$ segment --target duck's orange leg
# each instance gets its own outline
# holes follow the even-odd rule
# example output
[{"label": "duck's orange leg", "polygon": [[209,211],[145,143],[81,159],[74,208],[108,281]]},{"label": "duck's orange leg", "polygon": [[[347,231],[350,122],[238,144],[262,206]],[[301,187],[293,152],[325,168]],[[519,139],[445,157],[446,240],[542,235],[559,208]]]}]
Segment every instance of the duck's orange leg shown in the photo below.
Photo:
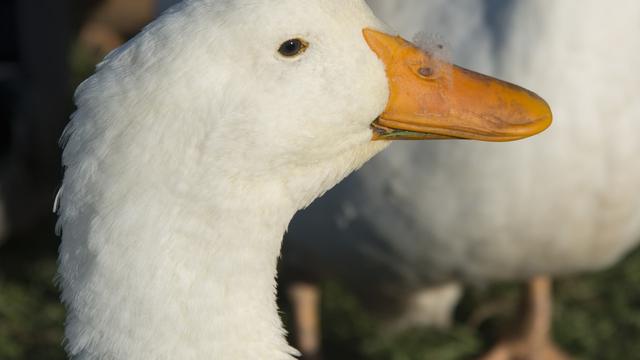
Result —
[{"label": "duck's orange leg", "polygon": [[522,329],[513,337],[499,343],[488,353],[480,358],[480,360],[570,360],[568,356],[554,344],[551,338],[552,304],[552,283],[549,277],[537,277],[529,280],[527,295],[526,313]]},{"label": "duck's orange leg", "polygon": [[296,346],[302,354],[301,360],[320,360],[321,345],[320,308],[319,310],[320,296],[320,291],[318,287],[314,285],[303,283],[297,283],[290,286],[288,292],[289,299],[293,309],[294,323],[294,332],[296,340]]}]

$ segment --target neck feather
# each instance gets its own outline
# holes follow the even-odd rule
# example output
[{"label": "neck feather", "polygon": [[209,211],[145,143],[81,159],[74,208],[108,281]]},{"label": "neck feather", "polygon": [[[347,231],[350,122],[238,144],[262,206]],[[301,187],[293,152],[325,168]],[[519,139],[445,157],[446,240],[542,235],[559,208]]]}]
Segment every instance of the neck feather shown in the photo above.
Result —
[{"label": "neck feather", "polygon": [[276,268],[283,232],[296,209],[281,193],[281,186],[266,184],[249,188],[236,184],[224,192],[224,202],[196,201],[188,196],[182,199],[147,189],[130,189],[117,209],[108,208],[104,201],[98,201],[64,226],[60,258],[63,298],[69,309],[67,335],[69,351],[81,358],[253,359],[257,356],[266,359],[291,359],[295,351],[287,345],[276,306]]}]

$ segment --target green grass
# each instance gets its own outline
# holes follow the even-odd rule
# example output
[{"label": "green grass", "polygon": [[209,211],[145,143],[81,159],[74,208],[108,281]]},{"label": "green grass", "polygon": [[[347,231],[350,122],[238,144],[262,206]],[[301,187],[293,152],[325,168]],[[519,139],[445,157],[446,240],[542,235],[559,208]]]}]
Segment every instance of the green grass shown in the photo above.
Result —
[{"label": "green grass", "polygon": [[[56,260],[52,257],[37,260],[13,258],[14,261],[3,261],[0,267],[0,359],[10,360],[27,359],[63,359],[64,355],[61,345],[63,337],[62,330],[64,311],[58,300],[58,292],[52,281],[56,266]],[[12,263],[12,268],[8,268],[7,263]],[[3,256],[3,260],[8,260]]]}]

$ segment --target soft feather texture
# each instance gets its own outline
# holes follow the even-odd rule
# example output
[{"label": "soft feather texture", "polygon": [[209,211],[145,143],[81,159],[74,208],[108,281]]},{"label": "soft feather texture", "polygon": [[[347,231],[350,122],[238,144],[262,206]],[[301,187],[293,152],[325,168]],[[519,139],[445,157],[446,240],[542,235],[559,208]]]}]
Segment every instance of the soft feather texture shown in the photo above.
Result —
[{"label": "soft feather texture", "polygon": [[[384,108],[389,91],[383,65],[363,41],[362,28],[384,28],[362,0],[187,0],[165,13],[129,43],[111,53],[76,93],[77,110],[65,133],[63,162],[66,170],[60,199],[59,224],[62,235],[59,276],[68,313],[66,332],[68,354],[79,359],[288,359],[297,352],[287,345],[275,303],[275,275],[282,234],[293,215],[387,145],[383,142],[372,143],[369,124]],[[285,59],[276,52],[282,41],[302,36],[311,46],[299,59]]]},{"label": "soft feather texture", "polygon": [[[453,37],[450,42],[462,46],[454,49],[455,61],[524,85],[548,99],[555,114],[555,125],[542,136],[511,144],[452,142],[396,144],[298,216],[290,228],[284,268],[293,274],[303,271],[315,277],[336,277],[346,281],[368,302],[387,314],[393,307],[415,313],[415,300],[424,288],[452,280],[474,283],[523,278],[538,274],[561,274],[600,270],[616,261],[640,241],[640,169],[636,159],[640,151],[640,105],[636,100],[640,87],[640,75],[632,70],[640,60],[640,45],[632,35],[640,30],[640,2],[623,0],[606,7],[598,0],[539,1],[529,0],[502,2],[496,7],[496,1],[405,1],[371,0],[392,25],[398,25],[405,36],[425,30]],[[442,307],[446,310],[452,297],[445,297]]]}]

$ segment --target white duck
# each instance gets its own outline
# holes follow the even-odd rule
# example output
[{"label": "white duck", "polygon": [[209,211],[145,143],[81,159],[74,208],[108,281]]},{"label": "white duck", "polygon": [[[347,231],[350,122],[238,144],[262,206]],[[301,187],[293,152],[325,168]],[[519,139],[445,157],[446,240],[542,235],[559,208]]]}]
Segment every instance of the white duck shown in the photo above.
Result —
[{"label": "white duck", "polygon": [[[470,66],[496,70],[500,76],[523,83],[548,96],[556,115],[556,126],[546,135],[520,143],[499,147],[490,144],[460,143],[399,144],[381,155],[297,218],[290,228],[289,252],[283,259],[290,272],[307,271],[316,277],[329,276],[340,277],[361,292],[364,301],[384,306],[387,312],[394,299],[408,315],[393,313],[401,322],[431,320],[428,311],[432,304],[423,290],[454,280],[470,283],[531,278],[531,311],[524,337],[498,347],[491,355],[497,358],[525,353],[535,359],[539,350],[557,355],[548,338],[550,318],[549,280],[537,277],[599,270],[614,263],[640,241],[640,167],[634,165],[640,150],[640,105],[634,100],[640,88],[640,75],[628,70],[640,62],[640,44],[629,35],[640,29],[640,3],[632,0],[617,1],[615,6],[604,6],[598,0],[543,2],[536,0],[515,1],[492,10],[485,3],[464,1],[374,1],[385,18],[408,34],[427,29],[449,35],[462,47],[455,52]],[[494,16],[501,10],[507,18],[501,26],[488,27],[486,14]],[[456,288],[445,290],[445,299],[456,299]]]},{"label": "white duck", "polygon": [[76,97],[78,109],[67,129],[63,161],[66,168],[60,200],[59,223],[62,233],[59,275],[68,314],[66,327],[67,351],[77,359],[290,359],[297,352],[286,343],[275,301],[276,264],[284,231],[294,212],[305,206],[388,144],[374,139],[456,137],[496,140],[518,139],[541,131],[551,123],[548,106],[538,97],[513,86],[444,64],[401,39],[375,30],[384,28],[362,0],[187,0],[163,15],[131,41],[108,56],[94,75],[79,87]]}]

